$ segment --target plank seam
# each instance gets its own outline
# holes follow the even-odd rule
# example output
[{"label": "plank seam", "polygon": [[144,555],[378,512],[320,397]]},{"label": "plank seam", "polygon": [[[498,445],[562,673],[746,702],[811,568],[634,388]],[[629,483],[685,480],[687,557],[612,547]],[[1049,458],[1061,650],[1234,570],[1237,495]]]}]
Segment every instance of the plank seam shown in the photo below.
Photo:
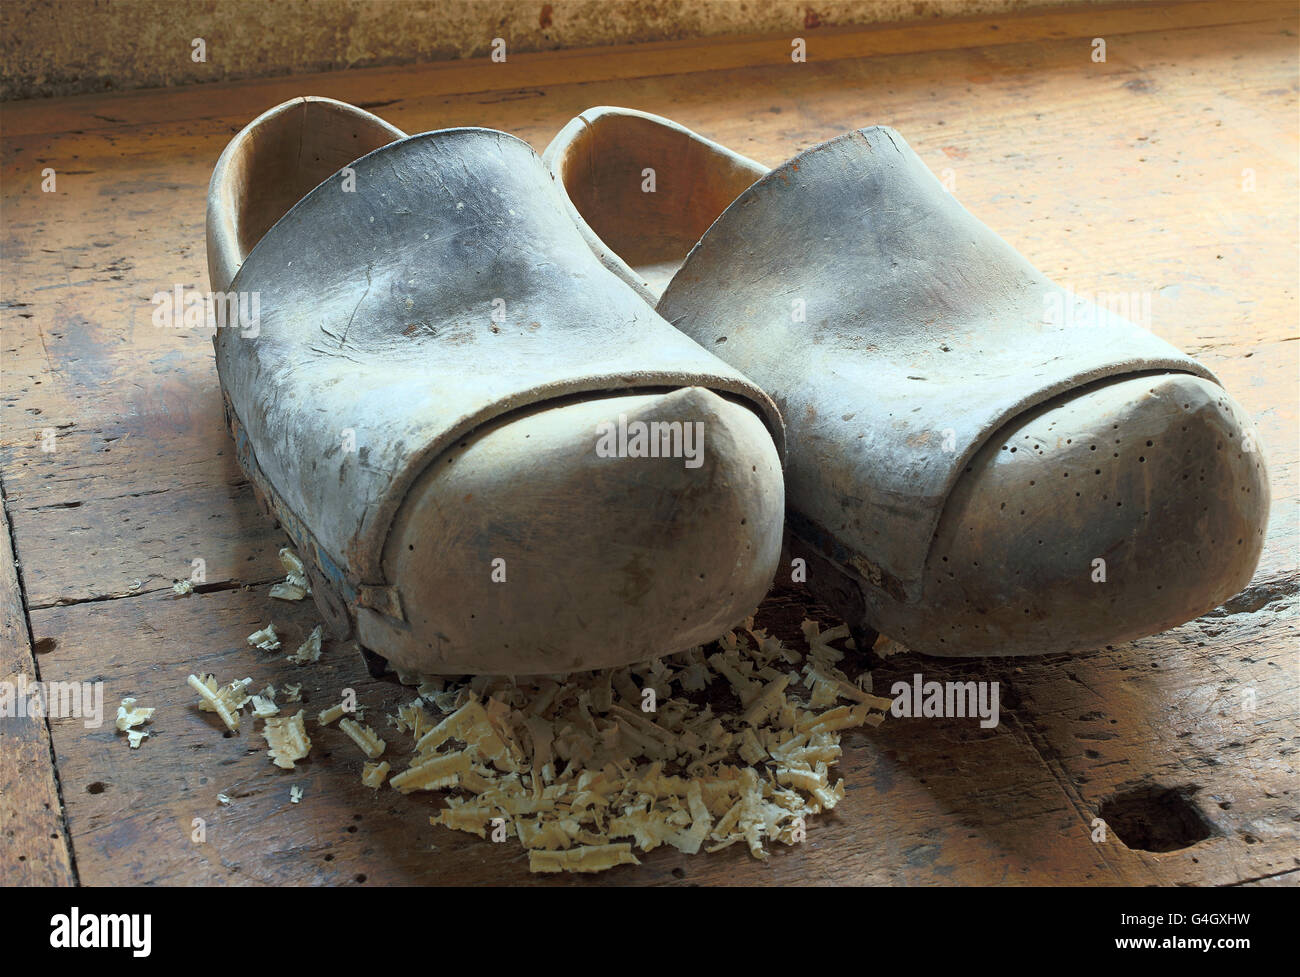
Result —
[{"label": "plank seam", "polygon": [[[4,517],[5,531],[8,535],[14,562],[14,568],[27,642],[27,655],[37,682],[41,681],[40,664],[34,652],[35,645],[30,613],[26,597],[26,588],[17,539],[8,512],[8,499],[2,474],[0,474],[0,514]],[[68,819],[63,786],[55,752],[53,733],[48,715],[43,717],[52,775],[59,807],[58,820],[74,886],[81,885],[72,833]]]},{"label": "plank seam", "polygon": [[[31,604],[29,609],[24,595],[24,610],[43,610],[119,600],[127,600],[147,596],[167,593],[171,587],[157,587],[120,594],[105,594],[88,597],[68,599],[58,598],[51,601]],[[283,577],[277,576],[272,578],[244,583],[237,580],[229,580],[195,585],[192,592],[200,594],[212,593],[273,585],[282,581]]]}]

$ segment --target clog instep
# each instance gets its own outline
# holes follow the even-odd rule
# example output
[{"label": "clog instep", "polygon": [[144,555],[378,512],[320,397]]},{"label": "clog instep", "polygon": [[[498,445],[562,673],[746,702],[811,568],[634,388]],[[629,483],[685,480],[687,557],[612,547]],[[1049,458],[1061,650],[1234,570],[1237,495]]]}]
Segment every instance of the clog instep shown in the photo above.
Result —
[{"label": "clog instep", "polygon": [[543,154],[577,225],[598,259],[652,302],[664,318],[751,378],[775,399],[787,425],[786,492],[791,552],[807,561],[809,587],[843,614],[863,641],[879,631],[927,654],[993,656],[1086,650],[1168,629],[1215,607],[1247,585],[1261,552],[1270,496],[1265,465],[1249,418],[1206,368],[1145,330],[1063,292],[954,199],[895,131],[879,127],[851,132],[801,153],[772,172],[657,115],[607,107],[589,110],[566,126]]},{"label": "clog instep", "polygon": [[[260,294],[257,330],[217,329],[217,367],[240,462],[305,559],[318,605],[338,637],[354,634],[361,645],[408,674],[530,674],[608,667],[675,652],[713,639],[751,613],[770,584],[780,553],[783,500],[780,417],[762,390],[664,321],[588,251],[541,161],[525,142],[485,128],[444,130],[410,137],[359,109],[325,99],[298,99],[263,114],[234,139],[214,171],[207,215],[212,289]],[[639,422],[660,436],[661,451],[650,452]]]}]

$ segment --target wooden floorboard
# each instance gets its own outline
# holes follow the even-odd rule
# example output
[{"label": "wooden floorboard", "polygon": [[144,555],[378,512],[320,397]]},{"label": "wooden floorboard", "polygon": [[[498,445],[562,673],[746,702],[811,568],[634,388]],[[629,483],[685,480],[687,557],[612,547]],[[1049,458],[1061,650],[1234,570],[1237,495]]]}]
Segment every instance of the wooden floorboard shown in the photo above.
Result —
[{"label": "wooden floorboard", "polygon": [[[807,64],[789,64],[787,38],[767,38],[512,57],[506,66],[460,63],[15,104],[0,108],[4,268],[0,469],[43,681],[105,681],[110,705],[130,694],[158,708],[152,737],[134,752],[113,729],[57,719],[49,725],[66,810],[39,814],[56,777],[35,743],[29,764],[0,766],[0,806],[20,794],[23,824],[68,824],[80,880],[92,884],[530,881],[520,852],[427,826],[430,800],[361,787],[359,752],[332,730],[299,774],[271,767],[257,735],[225,736],[183,684],[190,670],[277,682],[300,681],[315,708],[349,685],[374,709],[390,707],[402,693],[367,676],[355,655],[331,645],[319,667],[300,669],[248,649],[243,637],[269,619],[295,637],[316,623],[313,609],[268,600],[279,537],[258,512],[224,431],[209,335],[152,326],[150,296],[175,284],[206,290],[202,207],[211,166],[233,132],[265,108],[295,94],[325,94],[366,105],[409,132],[463,124],[502,127],[541,148],[572,115],[597,103],[661,112],[768,165],[851,127],[894,125],[966,204],[1057,281],[1078,291],[1150,295],[1150,329],[1204,360],[1256,420],[1269,453],[1275,502],[1265,554],[1253,586],[1218,612],[1161,636],[1072,658],[966,663],[892,657],[877,671],[877,690],[914,673],[1001,681],[1004,723],[993,731],[959,720],[887,723],[869,734],[850,736],[840,770],[850,789],[841,808],[810,826],[808,844],[760,864],[736,850],[694,859],[659,850],[606,882],[761,882],[1295,884],[1297,862],[1297,509],[1300,450],[1297,321],[1297,19],[1295,5],[1248,2],[1088,9],[816,35]],[[1091,838],[1093,817],[1108,798],[1151,784],[1179,790],[1212,827],[1206,840],[1159,855]],[[3,672],[31,661],[22,607],[10,600]],[[26,855],[30,877],[69,882],[71,854],[57,846]],[[788,592],[770,598],[763,616],[786,627],[807,609]],[[176,599],[169,588],[203,558],[208,592]],[[1106,37],[1108,61],[1092,63],[1090,40]],[[45,166],[58,172],[58,193],[39,191]],[[302,805],[289,805],[289,784],[307,789]],[[203,819],[206,842],[193,843],[194,818]]]},{"label": "wooden floorboard", "polygon": [[[0,883],[7,885],[69,885],[76,877],[52,757],[49,730],[43,715],[0,713]],[[27,702],[26,691],[37,687],[38,675],[7,521],[0,518],[0,687],[10,688]]]}]

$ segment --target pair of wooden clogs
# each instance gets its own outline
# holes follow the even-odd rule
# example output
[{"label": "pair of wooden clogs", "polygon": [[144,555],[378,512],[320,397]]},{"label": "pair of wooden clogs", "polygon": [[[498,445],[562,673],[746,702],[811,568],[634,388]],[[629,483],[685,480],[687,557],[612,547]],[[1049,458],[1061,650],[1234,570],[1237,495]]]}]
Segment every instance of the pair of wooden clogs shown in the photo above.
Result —
[{"label": "pair of wooden clogs", "polygon": [[860,644],[879,631],[924,654],[993,656],[1082,650],[1167,629],[1213,608],[1247,584],[1261,551],[1270,489],[1250,421],[1208,370],[1147,331],[1065,294],[949,195],[897,133],[884,127],[853,131],[805,151],[772,172],[664,118],[622,109],[594,108],[566,125],[542,156],[505,132],[464,127],[409,136],[367,112],[329,99],[299,98],[266,112],[232,139],[211,177],[207,250],[213,291],[259,294],[257,329],[217,329],[217,367],[241,466],[304,556],[317,602],[332,627],[407,673],[553,673],[630,663],[708,642],[753,612],[776,575],[801,579],[849,621]]}]

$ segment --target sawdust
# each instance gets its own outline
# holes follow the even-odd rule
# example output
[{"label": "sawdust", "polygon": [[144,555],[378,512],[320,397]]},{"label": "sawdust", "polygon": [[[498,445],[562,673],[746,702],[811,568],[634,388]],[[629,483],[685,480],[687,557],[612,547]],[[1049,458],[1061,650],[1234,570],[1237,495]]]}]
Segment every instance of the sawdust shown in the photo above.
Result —
[{"label": "sawdust", "polygon": [[[388,781],[399,792],[438,791],[445,806],[430,818],[431,823],[477,835],[515,838],[529,853],[533,872],[596,872],[637,862],[633,849],[646,852],[666,844],[690,855],[743,843],[755,858],[767,858],[770,844],[794,845],[805,839],[809,818],[834,808],[844,796],[844,780],[831,778],[844,730],[881,723],[891,701],[871,694],[869,674],[852,683],[838,666],[843,656],[830,642],[847,636],[847,627],[824,632],[809,620],[802,628],[810,649],[804,655],[752,625],[726,636],[710,656],[699,649],[636,666],[571,675],[517,679],[481,676],[463,681],[426,680],[419,699],[401,708],[389,722],[417,738],[410,764]],[[436,725],[424,707],[438,712]]]}]

